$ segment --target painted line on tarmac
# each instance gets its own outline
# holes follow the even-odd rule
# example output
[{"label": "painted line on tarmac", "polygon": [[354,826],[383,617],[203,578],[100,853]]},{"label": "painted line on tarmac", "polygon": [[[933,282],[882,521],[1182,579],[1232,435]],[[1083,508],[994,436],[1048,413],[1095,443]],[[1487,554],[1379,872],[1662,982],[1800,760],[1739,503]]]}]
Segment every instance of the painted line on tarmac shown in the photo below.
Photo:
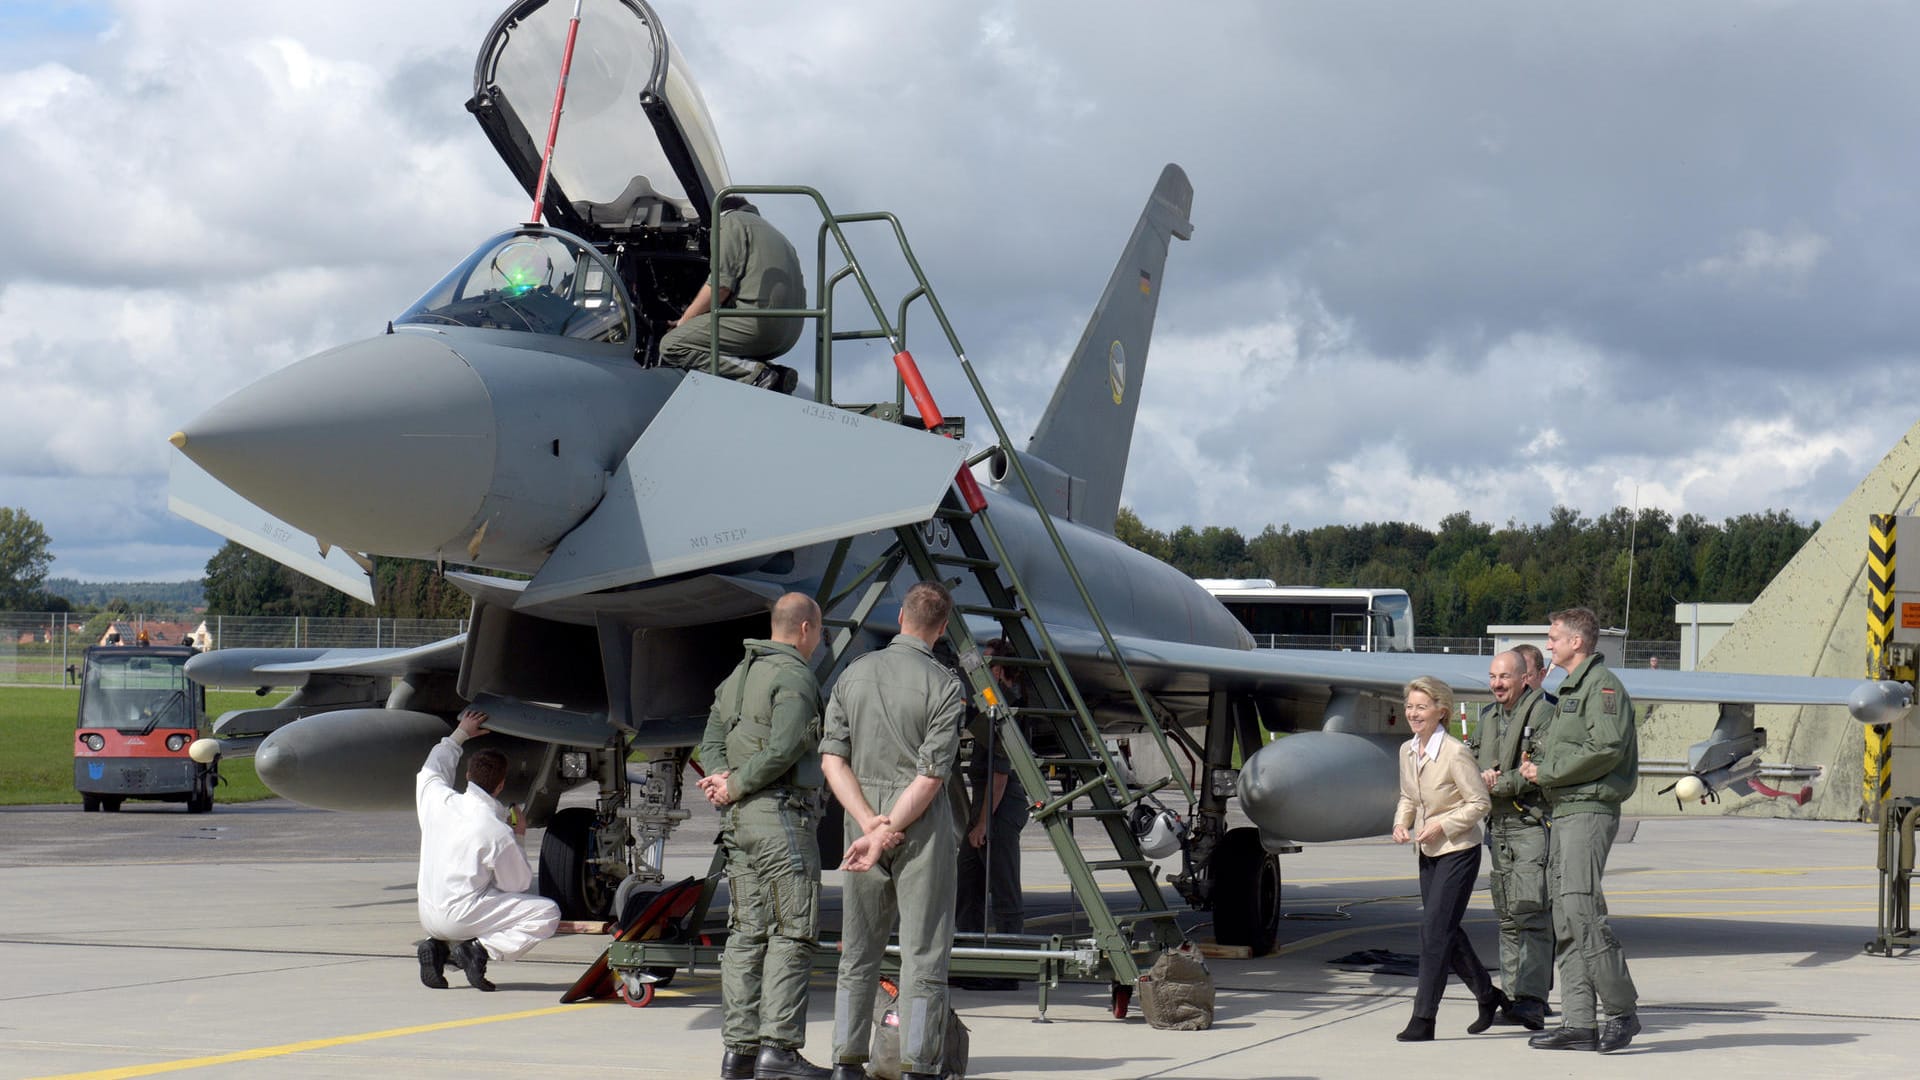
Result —
[{"label": "painted line on tarmac", "polygon": [[1606,890],[1609,898],[1632,896],[1672,895],[1713,895],[1726,893],[1828,891],[1857,891],[1864,887],[1856,884],[1801,885],[1735,886],[1712,888],[1684,888],[1625,890]]},{"label": "painted line on tarmac", "polygon": [[256,1048],[222,1054],[101,1070],[40,1077],[32,1080],[123,1080],[191,1069],[272,1058],[304,1052],[393,1038],[580,1011],[580,1004],[570,1004],[479,1017],[475,1017]]}]

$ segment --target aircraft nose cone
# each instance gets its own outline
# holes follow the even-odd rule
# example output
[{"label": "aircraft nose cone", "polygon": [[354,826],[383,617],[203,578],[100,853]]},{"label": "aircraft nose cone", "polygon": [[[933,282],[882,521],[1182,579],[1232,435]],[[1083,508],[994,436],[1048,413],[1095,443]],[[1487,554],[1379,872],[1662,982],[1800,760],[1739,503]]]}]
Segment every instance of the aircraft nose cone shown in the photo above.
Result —
[{"label": "aircraft nose cone", "polygon": [[447,546],[463,546],[489,488],[494,467],[495,419],[486,385],[457,352],[431,334],[401,331],[350,344],[299,361],[226,398],[181,430],[175,442],[188,457],[253,504],[324,541],[367,553],[425,557]]}]

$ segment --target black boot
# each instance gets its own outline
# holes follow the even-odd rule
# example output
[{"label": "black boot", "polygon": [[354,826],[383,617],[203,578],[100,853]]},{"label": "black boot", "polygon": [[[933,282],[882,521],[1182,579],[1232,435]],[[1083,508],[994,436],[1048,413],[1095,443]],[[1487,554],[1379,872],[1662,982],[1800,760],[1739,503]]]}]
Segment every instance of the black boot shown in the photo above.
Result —
[{"label": "black boot", "polygon": [[1430,1017],[1424,1018],[1416,1016],[1410,1019],[1405,1029],[1396,1035],[1397,1040],[1403,1042],[1431,1041],[1434,1037],[1435,1031],[1435,1019]]},{"label": "black boot", "polygon": [[829,1080],[830,1071],[807,1061],[795,1049],[764,1044],[759,1051],[752,1076],[756,1080]]},{"label": "black boot", "polygon": [[1502,1011],[1503,1022],[1517,1024],[1533,1031],[1541,1031],[1545,1025],[1546,1003],[1536,998],[1521,997],[1509,1001]]},{"label": "black boot", "polygon": [[830,1080],[868,1080],[868,1075],[863,1065],[852,1063],[836,1063],[832,1070]]},{"label": "black boot", "polygon": [[1465,1029],[1470,1034],[1476,1035],[1484,1032],[1492,1026],[1496,1013],[1510,1006],[1511,1002],[1499,988],[1490,988],[1489,994],[1478,1001],[1478,1015],[1476,1020]]},{"label": "black boot", "polygon": [[416,942],[416,952],[420,967],[420,978],[423,985],[429,988],[438,989],[447,988],[448,984],[444,976],[444,969],[449,957],[449,950],[446,942],[432,937]]},{"label": "black boot", "polygon": [[1592,1028],[1575,1028],[1563,1026],[1553,1031],[1531,1037],[1528,1044],[1534,1048],[1558,1050],[1598,1050],[1596,1031]]},{"label": "black boot", "polygon": [[485,977],[489,958],[484,947],[478,945],[477,940],[470,939],[452,944],[449,950],[449,960],[463,970],[470,985],[483,992],[492,992],[497,988]]},{"label": "black boot", "polygon": [[1625,1048],[1642,1029],[1635,1013],[1608,1019],[1602,1022],[1597,1041],[1597,1050],[1602,1053],[1608,1053]]},{"label": "black boot", "polygon": [[756,1062],[760,1049],[759,1045],[750,1045],[738,1049],[726,1048],[723,1054],[721,1069],[722,1080],[753,1080]]}]

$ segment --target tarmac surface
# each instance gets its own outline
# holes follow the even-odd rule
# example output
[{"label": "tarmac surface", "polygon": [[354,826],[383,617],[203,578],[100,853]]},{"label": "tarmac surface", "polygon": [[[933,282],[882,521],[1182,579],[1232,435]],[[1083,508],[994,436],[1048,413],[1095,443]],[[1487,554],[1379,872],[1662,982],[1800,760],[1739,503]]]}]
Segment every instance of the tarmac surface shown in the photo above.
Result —
[{"label": "tarmac surface", "polygon": [[[542,944],[525,962],[492,968],[500,992],[483,996],[451,970],[452,990],[422,988],[413,958],[415,826],[409,814],[331,814],[268,801],[189,816],[173,805],[129,803],[121,814],[82,814],[77,806],[0,809],[0,1077],[334,1077],[717,1076],[720,1051],[717,976],[684,972],[646,1008],[556,1002],[606,939],[573,935]],[[1449,986],[1434,1044],[1395,1043],[1408,1016],[1414,980],[1327,962],[1359,950],[1416,951],[1415,857],[1385,840],[1319,845],[1282,859],[1287,914],[1276,956],[1210,962],[1218,990],[1216,1026],[1205,1032],[1153,1031],[1137,1013],[1114,1020],[1105,984],[1062,984],[1039,1024],[1033,994],[954,991],[953,1002],[972,1031],[972,1077],[1185,1078],[1452,1076],[1780,1075],[1798,1078],[1909,1074],[1920,1054],[1920,959],[1863,954],[1877,917],[1873,832],[1867,825],[1686,816],[1623,827],[1607,880],[1609,899],[1640,995],[1644,1034],[1619,1055],[1529,1050],[1519,1027],[1466,1036],[1473,1003],[1457,982]],[[1039,829],[1025,836],[1030,913],[1047,930],[1074,918],[1063,878]],[[712,816],[699,812],[668,848],[669,876],[703,874],[711,854]],[[816,976],[806,1054],[817,1062],[831,1058],[832,977]],[[1497,956],[1484,879],[1467,918],[1483,960]],[[828,908],[837,906],[839,873],[828,873]]]}]

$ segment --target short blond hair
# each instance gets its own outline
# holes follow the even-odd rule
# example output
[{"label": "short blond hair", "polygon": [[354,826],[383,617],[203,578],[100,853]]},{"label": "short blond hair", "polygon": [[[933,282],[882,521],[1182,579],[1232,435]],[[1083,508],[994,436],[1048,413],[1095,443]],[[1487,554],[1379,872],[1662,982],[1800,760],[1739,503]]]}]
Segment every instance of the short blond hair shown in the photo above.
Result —
[{"label": "short blond hair", "polygon": [[1454,696],[1449,686],[1437,677],[1426,675],[1421,675],[1408,682],[1403,689],[1403,696],[1415,692],[1423,693],[1451,717],[1455,705]]}]

